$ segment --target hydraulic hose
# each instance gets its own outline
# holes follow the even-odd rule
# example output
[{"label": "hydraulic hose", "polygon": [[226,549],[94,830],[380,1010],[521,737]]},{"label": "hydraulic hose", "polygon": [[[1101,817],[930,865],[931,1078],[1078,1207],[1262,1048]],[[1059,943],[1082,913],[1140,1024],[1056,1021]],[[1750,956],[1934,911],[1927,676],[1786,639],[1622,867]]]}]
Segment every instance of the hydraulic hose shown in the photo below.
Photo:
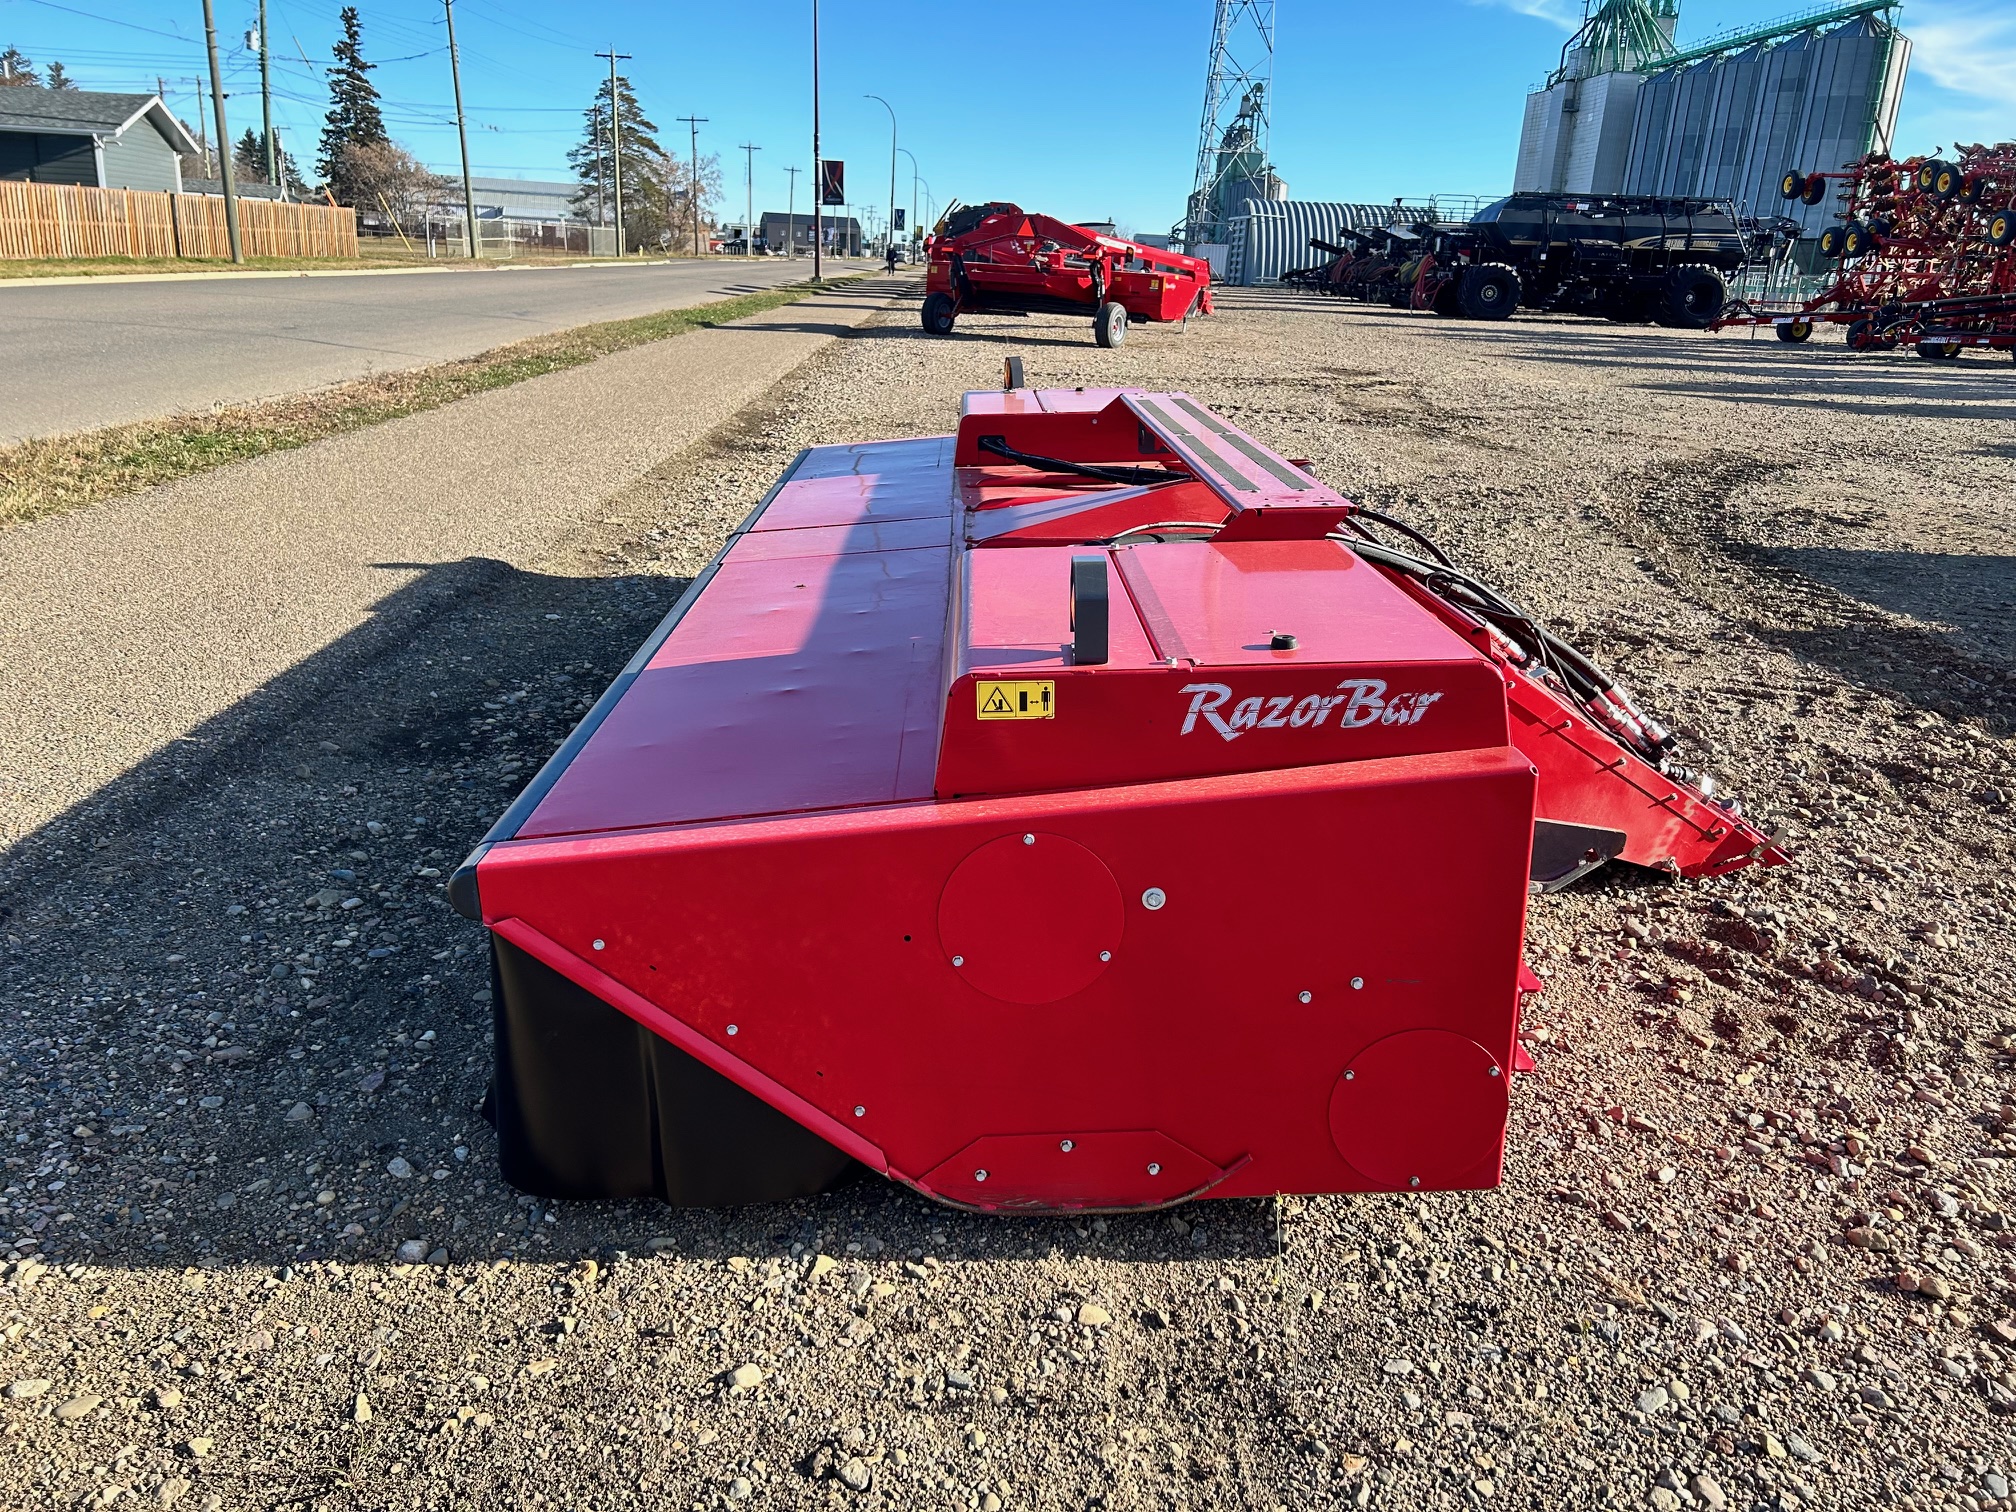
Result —
[{"label": "hydraulic hose", "polygon": [[1133,486],[1152,487],[1187,480],[1191,474],[1155,469],[1084,464],[1022,452],[1008,446],[1004,437],[984,435],[976,440],[978,449],[1019,465]]}]

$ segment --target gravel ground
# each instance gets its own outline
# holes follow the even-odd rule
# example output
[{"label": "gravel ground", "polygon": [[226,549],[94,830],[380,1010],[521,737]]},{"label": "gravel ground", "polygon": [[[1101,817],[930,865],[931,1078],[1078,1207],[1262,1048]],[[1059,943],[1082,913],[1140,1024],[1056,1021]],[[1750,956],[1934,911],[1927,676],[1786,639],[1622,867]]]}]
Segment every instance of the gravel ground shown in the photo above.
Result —
[{"label": "gravel ground", "polygon": [[[1528,318],[1489,327],[1235,293],[1217,318],[1099,352],[1077,321],[968,321],[954,341],[922,338],[908,304],[816,356],[731,426],[628,486],[543,562],[430,567],[364,624],[14,845],[0,865],[0,990],[7,1049],[0,1505],[250,1508],[877,1506],[888,1508],[1968,1507],[2006,1502],[2016,1470],[2016,1008],[2011,1005],[2012,476],[2016,373],[1972,355],[1957,365]],[[1700,885],[1608,872],[1532,909],[1531,957],[1549,981],[1528,1022],[1539,1071],[1515,1087],[1505,1187],[1489,1193],[1202,1204],[1181,1214],[1075,1222],[968,1218],[871,1180],[819,1201],[725,1212],[535,1203],[500,1186],[483,1120],[488,1004],[481,935],[448,912],[440,881],[799,445],[947,429],[961,388],[991,383],[1005,352],[1025,354],[1033,381],[1185,387],[1350,492],[1420,525],[1620,668],[1699,757],[1790,838],[1796,864]]]}]

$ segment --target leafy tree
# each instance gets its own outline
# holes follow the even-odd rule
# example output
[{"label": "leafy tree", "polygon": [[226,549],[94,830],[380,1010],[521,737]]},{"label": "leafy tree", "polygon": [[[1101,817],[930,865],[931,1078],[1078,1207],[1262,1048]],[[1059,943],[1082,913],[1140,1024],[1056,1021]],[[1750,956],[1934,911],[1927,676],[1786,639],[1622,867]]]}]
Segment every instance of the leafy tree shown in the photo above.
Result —
[{"label": "leafy tree", "polygon": [[48,65],[44,78],[44,86],[52,90],[61,90],[74,91],[78,89],[78,85],[69,75],[60,61],[53,61]]},{"label": "leafy tree", "polygon": [[363,59],[361,52],[361,28],[357,8],[346,5],[339,14],[344,36],[334,47],[335,66],[329,69],[331,105],[319,143],[317,166],[336,201],[358,208],[369,208],[371,201],[346,174],[344,165],[355,149],[389,142],[379,105],[379,94],[367,75],[376,67]]},{"label": "leafy tree", "polygon": [[658,128],[643,114],[626,77],[619,75],[615,80],[620,140],[612,145],[610,127],[611,84],[606,80],[600,85],[590,109],[585,115],[584,140],[568,152],[568,161],[581,186],[572,201],[576,212],[597,223],[613,224],[615,213],[615,146],[621,147],[625,250],[658,245],[661,233],[670,228],[673,202],[669,187],[677,171],[655,137]]},{"label": "leafy tree", "polygon": [[0,51],[0,86],[15,85],[37,86],[41,81],[31,60],[17,48],[10,46]]},{"label": "leafy tree", "polygon": [[358,207],[374,212],[389,208],[395,219],[403,224],[419,220],[432,199],[448,188],[449,181],[428,171],[411,153],[390,140],[349,146],[339,162],[345,181],[352,186]]}]

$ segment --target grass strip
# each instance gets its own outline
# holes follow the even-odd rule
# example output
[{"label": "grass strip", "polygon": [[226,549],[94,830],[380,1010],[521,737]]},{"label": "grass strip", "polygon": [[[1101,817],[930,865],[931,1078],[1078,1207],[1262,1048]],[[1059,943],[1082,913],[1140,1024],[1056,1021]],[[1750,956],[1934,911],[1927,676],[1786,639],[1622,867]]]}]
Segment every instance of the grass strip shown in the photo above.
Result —
[{"label": "grass strip", "polygon": [[461,398],[576,366],[622,350],[754,315],[857,280],[845,278],[787,285],[726,300],[550,333],[459,360],[348,382],[301,395],[21,442],[0,449],[0,529],[87,504],[444,405]]}]

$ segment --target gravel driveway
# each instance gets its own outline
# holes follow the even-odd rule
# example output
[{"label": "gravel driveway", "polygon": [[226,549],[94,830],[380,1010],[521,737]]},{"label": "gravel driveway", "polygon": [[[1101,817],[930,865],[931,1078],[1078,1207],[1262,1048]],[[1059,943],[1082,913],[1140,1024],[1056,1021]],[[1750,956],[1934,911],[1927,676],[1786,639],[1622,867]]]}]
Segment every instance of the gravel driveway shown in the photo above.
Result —
[{"label": "gravel driveway", "polygon": [[[847,1506],[898,1508],[1969,1507],[2004,1501],[2016,1472],[2016,1033],[2011,752],[2016,372],[1982,358],[1947,364],[1538,318],[1485,326],[1236,292],[1217,317],[1099,351],[1076,320],[966,320],[953,340],[923,338],[908,303],[820,353],[709,439],[622,487],[541,557],[414,568],[373,615],[41,825],[0,861],[0,991],[8,1053],[1,1505],[333,1508]],[[949,429],[961,388],[990,385],[1012,351],[1038,383],[1183,387],[1354,495],[1417,524],[1619,668],[1710,770],[1791,837],[1795,865],[1697,885],[1609,872],[1533,907],[1530,953],[1548,985],[1528,1017],[1538,1072],[1516,1086],[1504,1188],[1490,1193],[1206,1203],[1173,1215],[1065,1221],[970,1218],[871,1179],[820,1201],[720,1212],[537,1203],[500,1186],[483,1119],[489,1004],[481,934],[448,912],[441,881],[800,445]],[[214,634],[260,639],[226,614]]]}]

